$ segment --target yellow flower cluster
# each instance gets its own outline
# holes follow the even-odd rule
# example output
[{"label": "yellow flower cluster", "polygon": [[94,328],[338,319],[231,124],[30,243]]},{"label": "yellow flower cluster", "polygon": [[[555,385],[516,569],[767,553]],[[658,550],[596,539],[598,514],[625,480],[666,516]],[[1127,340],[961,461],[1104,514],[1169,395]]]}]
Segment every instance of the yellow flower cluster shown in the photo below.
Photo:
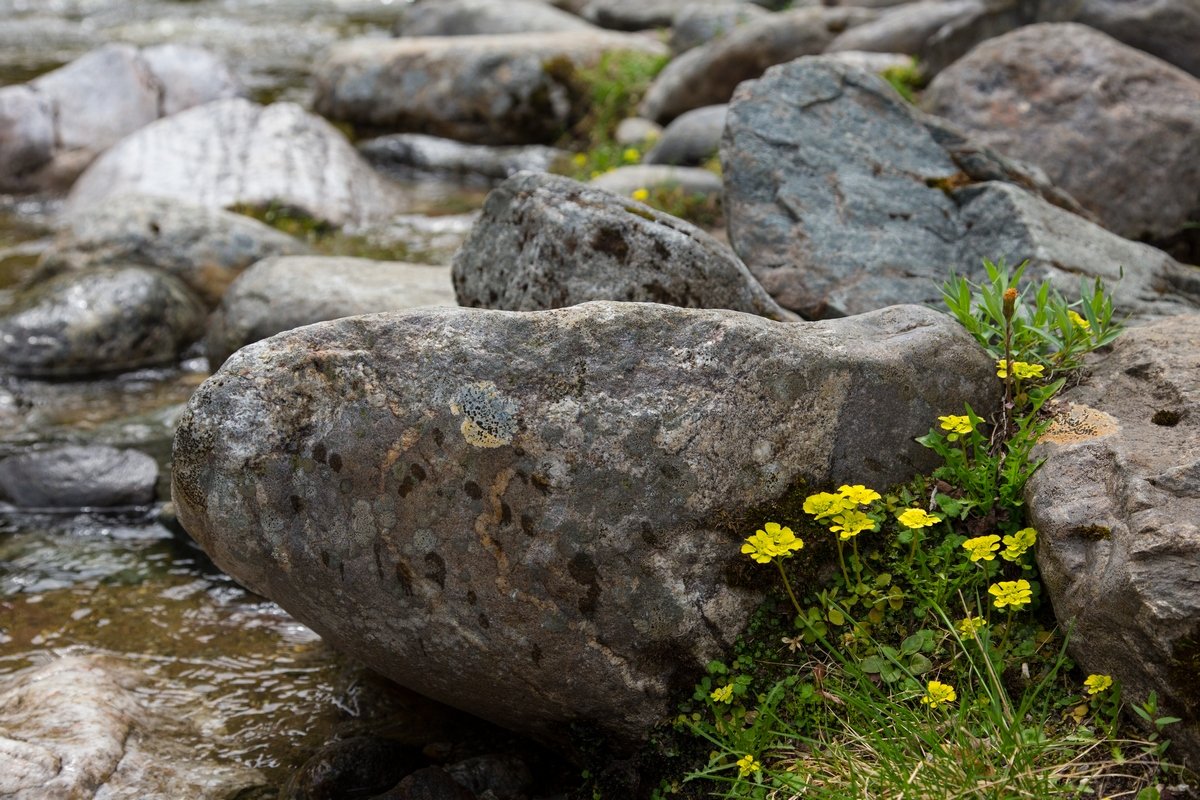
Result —
[{"label": "yellow flower cluster", "polygon": [[1002,558],[1010,562],[1018,560],[1026,551],[1036,543],[1036,532],[1034,528],[1028,527],[1017,531],[1014,535],[1003,536],[1003,541],[1006,546],[1005,550],[1001,553]]},{"label": "yellow flower cluster", "polygon": [[746,777],[754,773],[761,771],[761,763],[756,760],[753,755],[747,754],[736,762],[739,769],[739,777]]},{"label": "yellow flower cluster", "polygon": [[987,621],[979,617],[968,616],[960,621],[957,626],[960,633],[965,636],[972,636],[987,625]]},{"label": "yellow flower cluster", "polygon": [[921,703],[927,705],[932,709],[937,709],[940,705],[952,703],[957,699],[956,689],[951,685],[934,680],[928,682],[925,695],[921,699]]},{"label": "yellow flower cluster", "polygon": [[1090,330],[1090,324],[1083,316],[1072,310],[1068,310],[1068,315],[1071,320],[1077,327],[1086,332]]},{"label": "yellow flower cluster", "polygon": [[1032,364],[1020,361],[1014,361],[1010,362],[1003,359],[997,360],[997,376],[1001,378],[1007,378],[1010,367],[1013,376],[1018,379],[1043,378],[1044,366],[1039,364]]},{"label": "yellow flower cluster", "polygon": [[832,532],[838,533],[841,540],[849,540],[863,531],[876,530],[878,523],[858,507],[867,506],[881,499],[881,494],[860,484],[858,485],[842,485],[836,493],[822,492],[807,497],[803,507],[804,511],[818,520],[828,523]]},{"label": "yellow flower cluster", "polygon": [[972,433],[974,429],[973,424],[970,417],[966,415],[947,415],[938,417],[942,429],[948,431],[947,440],[952,442],[956,441],[961,437]]},{"label": "yellow flower cluster", "polygon": [[645,188],[638,188],[633,191],[631,195],[633,199],[639,202],[644,202],[648,200],[649,196],[649,191]]},{"label": "yellow flower cluster", "polygon": [[916,529],[932,526],[941,522],[941,518],[931,514],[919,508],[910,508],[897,515],[897,519],[901,524],[910,529]]},{"label": "yellow flower cluster", "polygon": [[987,535],[969,539],[963,542],[962,546],[967,550],[971,561],[976,562],[981,560],[988,561],[994,560],[995,554],[1000,548],[1001,537],[997,535]]},{"label": "yellow flower cluster", "polygon": [[716,702],[729,703],[732,701],[733,691],[733,687],[731,683],[711,691],[710,697]]},{"label": "yellow flower cluster", "polygon": [[989,587],[989,593],[994,596],[993,602],[996,608],[1010,607],[1014,610],[1018,610],[1031,602],[1032,593],[1031,586],[1028,581],[1022,579],[1015,581],[1001,581]]},{"label": "yellow flower cluster", "polygon": [[1091,674],[1085,679],[1084,683],[1087,693],[1094,696],[1110,688],[1113,683],[1111,676],[1102,674]]},{"label": "yellow flower cluster", "polygon": [[766,522],[763,529],[757,530],[754,535],[747,538],[741,549],[742,553],[747,554],[757,562],[765,564],[778,557],[786,557],[805,546],[801,538],[796,537],[791,529],[774,522]]}]

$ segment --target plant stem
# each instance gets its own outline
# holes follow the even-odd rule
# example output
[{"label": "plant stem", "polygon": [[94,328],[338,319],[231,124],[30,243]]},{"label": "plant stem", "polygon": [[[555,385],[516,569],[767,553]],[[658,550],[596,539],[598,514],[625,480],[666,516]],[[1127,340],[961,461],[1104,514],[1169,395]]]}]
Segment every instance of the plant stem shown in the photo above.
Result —
[{"label": "plant stem", "polygon": [[848,591],[850,590],[852,584],[849,583],[848,574],[844,558],[843,549],[843,543],[840,537],[837,540],[837,546],[839,558],[839,562],[845,585]]},{"label": "plant stem", "polygon": [[802,618],[805,616],[794,594],[787,576],[780,559],[776,558],[774,560],[780,572],[785,589],[798,615]]}]

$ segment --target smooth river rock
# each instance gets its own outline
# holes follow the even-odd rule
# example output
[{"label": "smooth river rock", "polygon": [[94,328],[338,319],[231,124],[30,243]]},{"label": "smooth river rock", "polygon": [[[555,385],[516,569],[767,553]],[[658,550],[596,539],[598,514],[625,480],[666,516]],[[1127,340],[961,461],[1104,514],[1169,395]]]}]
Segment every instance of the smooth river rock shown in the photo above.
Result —
[{"label": "smooth river rock", "polygon": [[780,323],[733,311],[682,309],[653,304],[599,302],[542,312],[429,309],[355,317],[310,326],[243,348],[195,392],[176,434],[172,490],[181,523],[222,569],[253,591],[271,598],[327,640],[400,684],[509,728],[561,744],[575,731],[598,731],[626,744],[641,742],[652,726],[672,715],[677,690],[692,686],[706,663],[726,652],[762,598],[763,575],[738,552],[739,542],[792,492],[847,481],[885,488],[933,465],[930,452],[913,441],[940,415],[963,407],[992,408],[998,396],[993,364],[956,321],[924,307],[896,307],[854,318],[814,323]]},{"label": "smooth river rock", "polygon": [[102,446],[65,445],[9,457],[0,462],[0,493],[16,506],[24,508],[104,508],[143,505],[153,502],[158,475],[158,465],[152,457],[139,451]]},{"label": "smooth river rock", "polygon": [[1090,359],[1088,381],[1061,394],[1059,417],[1033,455],[1047,460],[1028,482],[1024,499],[1039,535],[1037,558],[1044,583],[1060,623],[1071,630],[1071,654],[1085,672],[1109,674],[1121,681],[1125,702],[1142,704],[1153,691],[1159,698],[1161,715],[1180,716],[1183,721],[1166,729],[1172,759],[1200,768],[1200,571],[1200,316],[1192,314],[1125,331],[1107,354]]},{"label": "smooth river rock", "polygon": [[172,198],[212,208],[227,208],[240,204],[263,208],[275,204],[296,209],[314,218],[338,225],[386,219],[397,210],[398,192],[377,175],[336,127],[292,103],[276,103],[266,107],[241,99],[229,99],[206,104],[157,121],[127,137],[96,160],[78,180],[68,197],[66,211],[72,215],[110,203],[115,196],[140,193]]},{"label": "smooth river rock", "polygon": [[461,306],[519,311],[557,308],[594,300],[641,301],[696,308],[727,308],[781,320],[795,318],[776,304],[728,248],[695,226],[622,196],[557,176],[522,173],[499,186],[489,195],[481,216],[453,262],[454,286]]},{"label": "smooth river rock", "polygon": [[359,143],[359,152],[379,170],[412,179],[415,173],[437,173],[490,182],[503,180],[522,170],[547,171],[558,162],[565,163],[570,157],[570,152],[543,145],[501,146],[470,145],[443,138],[414,133],[384,135]]},{"label": "smooth river rock", "polygon": [[433,36],[459,36],[595,30],[594,26],[577,16],[555,8],[540,0],[421,0],[405,8],[393,29],[395,35],[412,37]]},{"label": "smooth river rock", "polygon": [[1131,46],[1158,57],[1200,78],[1200,12],[1200,5],[1194,0],[1086,0],[1075,21],[1095,28]]}]

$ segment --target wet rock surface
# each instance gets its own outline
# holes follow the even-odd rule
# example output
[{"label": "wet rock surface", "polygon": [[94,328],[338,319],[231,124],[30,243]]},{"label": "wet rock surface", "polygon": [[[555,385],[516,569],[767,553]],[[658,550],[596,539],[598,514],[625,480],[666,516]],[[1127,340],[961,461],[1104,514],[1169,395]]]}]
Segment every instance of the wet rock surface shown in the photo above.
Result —
[{"label": "wet rock surface", "polygon": [[696,308],[729,308],[775,319],[792,319],[771,300],[730,250],[696,227],[630,199],[555,176],[522,173],[500,186],[490,194],[482,215],[453,262],[453,280],[459,303],[464,306],[519,311],[557,308],[594,300],[642,301]]},{"label": "wet rock surface", "polygon": [[176,438],[173,493],[183,525],[220,566],[255,591],[270,596],[323,636],[398,682],[515,730],[565,743],[570,724],[589,724],[623,742],[636,741],[669,711],[670,698],[741,631],[761,592],[736,580],[738,523],[803,479],[809,485],[853,479],[888,486],[928,464],[929,454],[912,441],[938,411],[967,403],[987,409],[994,386],[992,363],[950,318],[915,306],[816,324],[782,324],[738,312],[685,310],[650,304],[591,303],[555,311],[524,313],[446,309],[382,314],[313,325],[243,349],[194,395]]},{"label": "wet rock surface", "polygon": [[1062,394],[1058,419],[1034,455],[1048,459],[1027,485],[1026,500],[1039,535],[1037,558],[1058,619],[1072,628],[1071,653],[1085,671],[1108,674],[1121,681],[1126,699],[1139,704],[1156,691],[1162,713],[1183,718],[1172,730],[1172,753],[1194,767],[1200,763],[1200,702],[1195,679],[1200,662],[1200,532],[1196,524],[1200,482],[1196,445],[1198,441],[1200,316],[1193,314],[1126,331],[1108,354],[1092,358],[1090,380]]},{"label": "wet rock surface", "polygon": [[137,506],[153,503],[159,471],[154,459],[139,451],[100,446],[63,446],[10,457],[0,461],[0,493],[18,507],[48,509]]}]

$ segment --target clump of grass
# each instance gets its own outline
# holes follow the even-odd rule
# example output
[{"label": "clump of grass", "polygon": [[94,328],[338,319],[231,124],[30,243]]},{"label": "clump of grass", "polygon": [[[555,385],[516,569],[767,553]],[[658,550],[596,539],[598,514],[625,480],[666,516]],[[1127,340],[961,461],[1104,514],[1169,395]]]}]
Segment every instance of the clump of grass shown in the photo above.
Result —
[{"label": "clump of grass", "polygon": [[908,102],[915,105],[917,92],[924,88],[926,82],[923,74],[915,57],[908,65],[889,67],[879,74]]}]

